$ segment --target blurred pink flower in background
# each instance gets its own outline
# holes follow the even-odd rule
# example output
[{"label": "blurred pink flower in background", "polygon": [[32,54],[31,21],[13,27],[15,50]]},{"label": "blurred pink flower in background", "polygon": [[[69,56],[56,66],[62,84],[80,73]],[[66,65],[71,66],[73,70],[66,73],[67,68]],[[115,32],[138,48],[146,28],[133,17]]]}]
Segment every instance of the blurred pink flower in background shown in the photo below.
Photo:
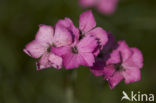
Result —
[{"label": "blurred pink flower in background", "polygon": [[117,7],[118,1],[119,0],[79,0],[79,3],[81,7],[86,8],[90,8],[94,7],[95,8],[101,13],[106,15],[110,15],[114,13]]}]

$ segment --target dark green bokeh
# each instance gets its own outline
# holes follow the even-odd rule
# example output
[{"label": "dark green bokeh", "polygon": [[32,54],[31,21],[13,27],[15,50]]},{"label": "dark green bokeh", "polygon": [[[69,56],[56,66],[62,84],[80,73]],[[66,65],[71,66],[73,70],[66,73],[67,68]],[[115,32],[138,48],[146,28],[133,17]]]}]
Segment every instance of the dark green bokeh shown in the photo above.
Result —
[{"label": "dark green bokeh", "polygon": [[[75,25],[78,25],[79,16],[84,10],[78,6],[77,0],[0,0],[0,103],[65,103],[65,99],[66,95],[64,88],[65,80],[65,73],[70,72],[64,70],[58,71],[54,69],[48,69],[41,71],[36,71],[35,64],[35,60],[24,54],[23,49],[25,45],[29,42],[34,39],[35,33],[37,32],[39,24],[44,24],[55,25],[56,21],[65,17],[70,17],[74,21]],[[119,103],[122,95],[123,90],[129,93],[132,91],[144,93],[156,93],[156,65],[156,8],[156,0],[120,0],[119,5],[115,13],[111,16],[104,16],[100,14],[95,10],[93,10],[98,26],[101,26],[108,31],[111,31],[115,36],[117,40],[125,40],[129,45],[133,47],[137,47],[143,52],[144,58],[144,68],[140,71],[142,71],[142,79],[140,82],[134,83],[127,85],[122,82],[113,90],[110,90],[107,83],[100,78],[95,77],[90,73],[88,68],[82,67],[76,70],[77,74],[74,84],[75,102],[78,103]]]}]

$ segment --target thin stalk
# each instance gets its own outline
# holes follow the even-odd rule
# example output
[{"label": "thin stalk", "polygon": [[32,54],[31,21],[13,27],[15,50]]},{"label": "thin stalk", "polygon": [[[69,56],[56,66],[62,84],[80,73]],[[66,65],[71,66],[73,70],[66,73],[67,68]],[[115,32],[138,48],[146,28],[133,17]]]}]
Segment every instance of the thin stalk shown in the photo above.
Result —
[{"label": "thin stalk", "polygon": [[64,103],[75,103],[75,81],[77,76],[75,75],[77,75],[76,72],[78,71],[74,70],[70,70],[65,72],[64,80],[65,94],[65,98],[66,102]]}]

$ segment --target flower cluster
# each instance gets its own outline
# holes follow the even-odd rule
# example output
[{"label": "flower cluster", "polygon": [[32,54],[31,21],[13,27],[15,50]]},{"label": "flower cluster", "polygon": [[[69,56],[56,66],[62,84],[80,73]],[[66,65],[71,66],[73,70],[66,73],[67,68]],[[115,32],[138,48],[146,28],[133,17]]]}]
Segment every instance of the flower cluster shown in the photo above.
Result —
[{"label": "flower cluster", "polygon": [[73,23],[69,18],[65,18],[64,20],[60,20],[56,23],[54,27],[47,25],[40,25],[38,31],[34,40],[25,46],[27,47],[24,48],[24,52],[30,56],[36,59],[37,59],[36,66],[37,66],[37,70],[41,70],[47,68],[54,67],[52,68],[61,69],[63,66],[67,69],[72,69],[77,68],[81,65],[90,67],[90,71],[96,76],[103,76],[105,80],[107,80],[108,81],[111,88],[114,88],[121,80],[125,79],[125,82],[128,83],[134,82],[140,80],[140,68],[142,68],[143,64],[143,60],[142,53],[136,48],[129,48],[125,41],[119,41],[116,43],[114,38],[112,34],[107,32],[102,28],[100,27],[96,27],[96,22],[94,17],[92,13],[93,12],[89,10],[85,12],[84,12],[80,15],[79,22],[79,28],[75,27]]},{"label": "flower cluster", "polygon": [[107,15],[109,15],[113,14],[117,6],[118,2],[118,0],[79,0],[79,4],[84,8],[87,8],[94,7],[101,13]]},{"label": "flower cluster", "polygon": [[79,24],[79,28],[76,28],[73,23],[69,18],[65,18],[64,20],[59,20],[54,27],[46,25],[40,25],[39,30],[36,35],[35,40],[34,40],[25,46],[24,52],[28,54],[30,56],[37,59],[39,58],[40,60],[36,62],[37,66],[37,70],[52,67],[59,69],[61,69],[63,65],[66,69],[70,69],[77,68],[81,65],[86,66],[92,66],[95,61],[95,56],[97,56],[100,51],[101,47],[105,45],[107,41],[108,40],[106,31],[104,30],[100,27],[96,27],[96,22],[93,15],[91,11],[90,10],[85,12],[80,15]]}]

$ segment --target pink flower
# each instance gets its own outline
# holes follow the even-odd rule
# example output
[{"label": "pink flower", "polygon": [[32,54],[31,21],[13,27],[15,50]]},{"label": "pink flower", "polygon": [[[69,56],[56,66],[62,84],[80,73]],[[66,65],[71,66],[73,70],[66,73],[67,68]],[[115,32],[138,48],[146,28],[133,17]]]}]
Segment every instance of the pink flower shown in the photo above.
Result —
[{"label": "pink flower", "polygon": [[97,56],[99,52],[106,43],[107,43],[108,39],[106,31],[100,27],[96,27],[96,22],[91,10],[87,10],[89,11],[84,12],[80,15],[79,22],[80,38],[85,37],[83,36],[89,35],[93,36],[97,39],[99,44],[97,49],[94,51],[94,55]]},{"label": "pink flower", "polygon": [[[138,81],[141,79],[140,69],[143,67],[143,57],[141,51],[136,48],[129,48],[127,44],[124,41],[120,41],[116,44],[118,44],[118,46],[115,50],[114,49],[110,55],[109,59],[107,61],[103,60],[105,61],[105,64],[102,68],[102,66],[94,71],[91,71],[98,76],[104,76],[104,80],[105,78],[108,82],[110,86],[110,88],[114,88],[118,83],[124,79],[126,84]],[[101,74],[98,73],[100,72]],[[95,64],[97,65],[99,64]],[[98,66],[94,66],[96,67]]]},{"label": "pink flower", "polygon": [[[73,42],[70,46],[66,46],[58,48],[53,48],[52,51],[63,58],[63,63],[65,67],[65,68],[69,69],[76,68],[81,65],[88,66],[92,66],[95,60],[94,59],[94,53],[98,46],[99,45],[103,46],[107,41],[107,37],[106,33],[102,28],[98,27],[95,28],[96,24],[95,20],[91,11],[90,10],[85,12],[80,15],[79,25],[79,29],[77,29],[69,18],[65,18],[65,20],[63,20],[59,21],[56,25],[62,25],[69,31],[70,31],[73,36]],[[99,40],[99,44],[98,42]],[[63,51],[65,52],[62,52]]]},{"label": "pink flower", "polygon": [[80,5],[85,8],[88,8],[94,6],[96,4],[97,0],[79,0]]},{"label": "pink flower", "polygon": [[98,11],[104,14],[109,15],[113,14],[115,11],[117,6],[118,0],[100,0],[96,7]]},{"label": "pink flower", "polygon": [[100,12],[103,14],[109,15],[114,13],[115,10],[118,2],[118,0],[79,0],[81,6],[85,8],[94,7]]},{"label": "pink flower", "polygon": [[54,28],[52,26],[44,25],[40,25],[39,30],[36,35],[35,40],[34,40],[28,44],[26,46],[24,50],[25,53],[34,58],[39,59],[41,59],[36,63],[37,65],[37,70],[40,70],[46,68],[53,67],[59,69],[62,67],[62,58],[54,54],[51,49],[53,48],[51,47],[59,47],[71,44],[72,42],[72,36],[71,36],[69,31],[67,31],[64,27],[59,25],[55,27],[55,34],[54,32]]},{"label": "pink flower", "polygon": [[58,48],[53,48],[52,51],[63,58],[63,65],[64,65],[66,69],[71,69],[76,68],[81,65],[86,66],[92,66],[94,62],[94,57],[93,52],[97,45],[97,41],[94,37],[90,36],[86,36],[86,37],[82,39],[77,43],[73,43],[72,45],[68,46],[66,46]]}]

